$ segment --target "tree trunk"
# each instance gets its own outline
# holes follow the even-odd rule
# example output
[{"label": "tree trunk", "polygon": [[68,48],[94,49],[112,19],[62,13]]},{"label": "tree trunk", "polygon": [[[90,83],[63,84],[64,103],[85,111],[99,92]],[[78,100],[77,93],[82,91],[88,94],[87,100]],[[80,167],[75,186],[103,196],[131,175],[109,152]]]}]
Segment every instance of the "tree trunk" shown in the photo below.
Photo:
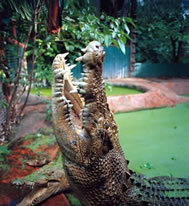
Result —
[{"label": "tree trunk", "polygon": [[182,55],[183,45],[183,41],[179,41],[178,44],[178,49],[176,59],[175,58],[176,62],[174,63],[180,63]]},{"label": "tree trunk", "polygon": [[[175,63],[180,63],[182,55],[183,43],[183,41],[178,41],[178,39],[173,39],[171,36],[172,51],[172,61]],[[178,43],[178,47],[177,45]]]},{"label": "tree trunk", "polygon": [[[132,76],[132,71],[134,70],[134,66],[136,59],[136,34],[135,29],[131,24],[130,31],[131,31],[130,35],[131,39],[130,44],[130,59],[129,72],[129,76]],[[131,10],[130,15],[134,22],[136,23],[136,16],[137,2],[136,0],[132,0],[131,3]]]},{"label": "tree trunk", "polygon": [[50,35],[52,33],[57,34],[59,31],[62,25],[62,21],[61,14],[63,9],[64,1],[62,0],[61,2],[61,6],[58,0],[49,0],[48,11],[47,29],[47,30]]}]

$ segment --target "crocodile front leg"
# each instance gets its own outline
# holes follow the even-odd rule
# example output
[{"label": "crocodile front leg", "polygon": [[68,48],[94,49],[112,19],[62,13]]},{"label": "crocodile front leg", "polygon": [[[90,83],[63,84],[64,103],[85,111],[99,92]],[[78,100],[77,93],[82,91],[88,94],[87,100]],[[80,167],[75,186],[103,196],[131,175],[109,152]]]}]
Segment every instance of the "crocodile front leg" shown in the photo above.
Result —
[{"label": "crocodile front leg", "polygon": [[46,179],[43,179],[38,182],[36,182],[32,190],[18,205],[19,206],[33,206],[38,204],[47,199],[51,196],[61,192],[68,191],[70,191],[70,186],[66,176],[64,172],[64,170],[57,170],[59,171],[54,171],[54,173],[50,175],[50,177]]}]

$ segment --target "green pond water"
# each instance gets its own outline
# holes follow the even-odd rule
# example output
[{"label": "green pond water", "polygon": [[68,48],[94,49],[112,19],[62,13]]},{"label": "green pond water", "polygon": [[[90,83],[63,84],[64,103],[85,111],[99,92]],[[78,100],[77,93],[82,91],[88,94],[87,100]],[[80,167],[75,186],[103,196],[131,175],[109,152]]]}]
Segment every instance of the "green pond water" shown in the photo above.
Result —
[{"label": "green pond water", "polygon": [[[110,86],[106,86],[106,92],[107,96],[121,95],[128,94],[137,94],[142,93],[141,91],[134,89],[125,87],[117,86],[112,86],[108,85]],[[41,95],[46,96],[51,96],[51,88],[32,88],[31,93],[39,96]]]},{"label": "green pond water", "polygon": [[[179,177],[189,177],[189,103],[183,103],[171,108],[164,108],[147,110],[125,113],[116,114],[115,119],[118,125],[120,142],[124,151],[126,158],[130,160],[130,168],[139,173],[143,173],[150,177],[153,176],[165,175]],[[143,93],[137,90],[118,86],[106,86],[106,92],[108,96],[114,95],[133,94]],[[32,89],[33,94],[39,94],[46,96],[51,96],[51,89]],[[187,94],[183,96],[189,97]]]},{"label": "green pond water", "polygon": [[[118,126],[120,142],[125,154],[125,157],[130,160],[129,167],[138,173],[147,175],[148,177],[165,175],[179,177],[185,177],[189,178],[189,102],[185,103],[179,104],[176,107],[146,110],[126,113],[115,114],[115,119]],[[106,92],[108,96],[114,95],[133,94],[143,93],[142,92],[132,89],[116,86],[110,87],[106,86]],[[43,89],[32,89],[32,94],[51,96],[51,89],[41,88]],[[68,194],[69,198],[73,205],[80,205],[77,199],[75,199],[72,195]],[[6,186],[2,185],[2,189],[4,190]],[[13,187],[12,194],[16,191]],[[8,185],[8,190],[10,190],[10,186]],[[189,95],[185,95],[183,96],[189,97]]]},{"label": "green pond water", "polygon": [[124,151],[126,158],[130,160],[129,167],[135,171],[139,173],[145,174],[150,177],[154,176],[165,175],[179,177],[185,177],[189,178],[189,102],[180,104],[175,107],[171,108],[165,108],[148,110],[126,113],[115,114],[115,119],[118,125],[120,142]]}]

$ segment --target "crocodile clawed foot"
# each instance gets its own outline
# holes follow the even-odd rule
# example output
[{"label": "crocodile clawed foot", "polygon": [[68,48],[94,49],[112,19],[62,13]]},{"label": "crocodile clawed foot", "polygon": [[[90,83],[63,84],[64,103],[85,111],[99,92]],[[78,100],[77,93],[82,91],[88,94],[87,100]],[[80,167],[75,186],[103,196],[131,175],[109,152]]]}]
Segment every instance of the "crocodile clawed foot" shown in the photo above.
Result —
[{"label": "crocodile clawed foot", "polygon": [[71,190],[70,187],[69,183],[65,174],[63,170],[59,170],[50,175],[48,178],[39,180],[39,181],[35,183],[32,190],[17,206],[33,206],[38,204],[42,202],[47,199],[53,195],[60,193],[60,192],[69,191]]}]

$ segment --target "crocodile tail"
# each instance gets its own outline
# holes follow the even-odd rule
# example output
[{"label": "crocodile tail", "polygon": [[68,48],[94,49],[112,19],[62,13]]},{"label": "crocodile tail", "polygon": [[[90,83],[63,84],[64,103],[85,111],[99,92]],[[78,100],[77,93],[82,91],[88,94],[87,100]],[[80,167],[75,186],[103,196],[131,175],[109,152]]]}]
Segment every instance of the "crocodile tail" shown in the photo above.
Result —
[{"label": "crocodile tail", "polygon": [[164,176],[151,178],[149,179],[144,176],[140,175],[133,174],[131,178],[133,182],[133,186],[132,195],[134,195],[137,201],[142,203],[140,204],[142,205],[146,205],[150,206],[154,205],[159,206],[189,206],[189,179],[183,178],[176,178]]}]

